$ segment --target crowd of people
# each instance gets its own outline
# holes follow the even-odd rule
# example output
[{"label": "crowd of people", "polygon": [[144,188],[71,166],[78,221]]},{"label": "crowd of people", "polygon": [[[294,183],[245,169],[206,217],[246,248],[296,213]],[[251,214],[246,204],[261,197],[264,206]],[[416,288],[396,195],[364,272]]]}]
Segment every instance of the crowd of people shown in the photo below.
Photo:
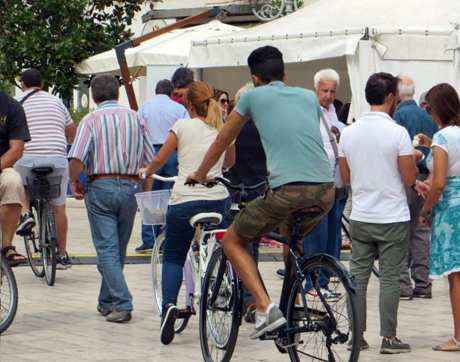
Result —
[{"label": "crowd of people", "polygon": [[[351,200],[350,231],[353,247],[350,270],[356,281],[362,350],[370,347],[365,339],[367,286],[374,261],[379,260],[381,353],[392,354],[410,352],[412,348],[397,337],[397,314],[400,300],[410,301],[414,298],[433,298],[432,279],[448,277],[454,324],[453,339],[432,348],[437,351],[460,351],[460,99],[454,88],[444,82],[423,93],[419,106],[414,100],[415,84],[411,78],[383,73],[372,74],[366,85],[365,96],[371,108],[349,127],[346,123],[349,102],[336,109],[340,76],[334,69],[323,69],[314,76],[313,91],[287,85],[282,53],[277,48],[266,46],[253,50],[248,60],[252,82],[243,86],[232,101],[228,92],[195,80],[191,69],[179,67],[171,79],[158,82],[155,89],[156,97],[142,104],[138,112],[119,105],[119,81],[110,74],[97,75],[91,82],[91,95],[97,107],[84,118],[77,129],[62,101],[43,90],[41,75],[36,69],[25,70],[21,79],[23,93],[14,99],[0,92],[0,124],[2,253],[13,266],[27,261],[12,244],[14,234],[27,235],[36,224],[29,208],[28,180],[34,167],[50,166],[61,179],[61,197],[53,201],[57,227],[59,269],[72,267],[66,251],[67,228],[65,197],[68,184],[75,198],[85,202],[101,278],[97,310],[109,322],[127,322],[132,319],[133,303],[123,272],[124,263],[137,209],[134,195],[141,191],[172,189],[166,217],[163,265],[161,343],[168,344],[174,340],[174,324],[179,314],[177,298],[182,281],[183,267],[195,232],[188,220],[199,212],[216,212],[222,215],[222,228],[229,227],[222,242],[225,253],[245,285],[245,321],[254,323],[253,340],[284,325],[286,320],[278,306],[271,301],[260,278],[257,267],[260,241],[263,236],[277,227],[281,235],[289,238],[293,212],[314,207],[322,212],[301,225],[304,256],[326,253],[339,259],[342,245],[341,220],[347,199]],[[239,202],[237,194],[232,195],[221,185],[209,189],[202,185],[223,174],[233,182],[254,185],[268,178],[268,191],[248,195],[250,202],[231,221],[227,218],[231,201]],[[150,251],[162,229],[142,225],[142,244],[135,251]],[[325,299],[338,297],[329,289],[330,276],[323,272],[318,281]],[[177,177],[177,183],[163,183],[149,179],[139,182],[143,174]],[[87,185],[78,178],[83,172],[87,176]],[[66,144],[72,142],[72,146],[67,155]],[[284,278],[284,268],[276,272]]]}]

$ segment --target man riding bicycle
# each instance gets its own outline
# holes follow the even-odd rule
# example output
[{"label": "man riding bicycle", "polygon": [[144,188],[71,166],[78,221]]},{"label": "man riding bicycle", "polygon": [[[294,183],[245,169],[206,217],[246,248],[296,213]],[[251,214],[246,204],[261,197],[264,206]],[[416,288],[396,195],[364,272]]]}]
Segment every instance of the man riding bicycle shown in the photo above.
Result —
[{"label": "man riding bicycle", "polygon": [[248,63],[255,88],[247,92],[238,103],[206,154],[199,168],[188,177],[187,181],[194,180],[203,183],[211,181],[207,176],[208,172],[238,135],[248,118],[252,118],[261,136],[262,144],[266,154],[270,189],[266,194],[255,199],[239,212],[223,239],[224,251],[236,271],[254,297],[257,308],[255,330],[250,337],[255,339],[284,325],[287,321],[278,307],[272,303],[264,288],[253,259],[246,249],[246,245],[257,238],[270,232],[279,226],[282,236],[289,236],[293,220],[292,213],[315,207],[322,209],[321,215],[303,222],[299,234],[306,235],[332,207],[334,200],[333,180],[329,162],[323,144],[319,126],[321,112],[316,95],[312,91],[287,86],[284,82],[285,76],[282,54],[277,48],[266,46],[254,50],[248,58]]}]

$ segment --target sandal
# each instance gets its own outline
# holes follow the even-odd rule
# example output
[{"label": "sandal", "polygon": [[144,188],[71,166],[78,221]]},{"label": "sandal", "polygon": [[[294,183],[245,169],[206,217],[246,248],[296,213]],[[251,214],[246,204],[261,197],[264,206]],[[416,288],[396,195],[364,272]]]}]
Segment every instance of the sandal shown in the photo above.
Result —
[{"label": "sandal", "polygon": [[[3,248],[1,252],[7,260],[10,266],[13,267],[18,265],[27,263],[27,262],[26,258],[22,255],[16,252],[16,247],[11,245]],[[9,254],[7,253],[10,252]]]},{"label": "sandal", "polygon": [[451,339],[453,341],[455,345],[453,349],[444,349],[444,346],[447,342],[441,345],[438,345],[432,348],[434,351],[438,351],[455,352],[460,352],[460,342],[455,339],[455,337]]}]

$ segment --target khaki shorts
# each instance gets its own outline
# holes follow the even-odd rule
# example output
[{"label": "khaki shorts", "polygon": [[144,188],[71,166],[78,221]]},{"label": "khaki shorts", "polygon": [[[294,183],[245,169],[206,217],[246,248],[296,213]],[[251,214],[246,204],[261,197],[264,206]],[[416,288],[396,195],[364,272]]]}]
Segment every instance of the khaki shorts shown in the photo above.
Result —
[{"label": "khaki shorts", "polygon": [[18,204],[22,205],[24,201],[24,189],[23,184],[21,180],[21,175],[12,168],[5,168],[0,175],[0,205]]},{"label": "khaki shorts", "polygon": [[249,202],[247,206],[238,213],[232,225],[237,235],[248,242],[267,234],[277,228],[280,224],[285,223],[290,229],[294,224],[293,213],[307,207],[317,206],[322,208],[324,212],[316,217],[305,221],[300,228],[300,236],[306,235],[321,219],[325,215],[326,215],[333,205],[335,197],[335,193],[333,183],[326,183],[322,184],[302,185],[285,185],[269,191],[267,193]]}]

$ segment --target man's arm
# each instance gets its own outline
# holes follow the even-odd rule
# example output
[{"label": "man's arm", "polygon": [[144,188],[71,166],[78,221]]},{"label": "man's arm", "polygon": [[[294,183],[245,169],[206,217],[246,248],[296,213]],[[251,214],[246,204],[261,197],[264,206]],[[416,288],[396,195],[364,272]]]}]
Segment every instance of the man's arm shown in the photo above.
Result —
[{"label": "man's arm", "polygon": [[69,187],[76,200],[82,200],[84,197],[83,193],[85,188],[84,184],[79,181],[78,178],[83,171],[84,166],[80,159],[72,158],[69,163]]},{"label": "man's arm", "polygon": [[400,156],[398,157],[398,161],[400,173],[405,184],[409,186],[414,185],[417,179],[418,175],[418,169],[415,163],[415,161],[414,156],[410,155],[406,156]]},{"label": "man's arm", "polygon": [[196,172],[195,172],[188,177],[186,181],[188,182],[192,179],[204,183],[212,180],[207,180],[206,177],[210,169],[214,166],[221,156],[228,148],[238,135],[246,122],[246,118],[242,116],[234,110],[229,116],[224,126],[219,133],[216,139],[210,147]]},{"label": "man's arm", "polygon": [[22,158],[24,149],[24,141],[20,140],[10,140],[9,143],[10,148],[9,149],[6,153],[1,156],[1,161],[0,159],[1,166],[1,170],[11,167],[20,159]]},{"label": "man's arm", "polygon": [[349,185],[351,181],[351,177],[350,170],[348,163],[345,157],[339,157],[338,161],[339,163],[341,178],[345,185]]},{"label": "man's arm", "polygon": [[68,145],[74,141],[76,135],[77,127],[74,123],[71,124],[65,127],[65,134]]}]

